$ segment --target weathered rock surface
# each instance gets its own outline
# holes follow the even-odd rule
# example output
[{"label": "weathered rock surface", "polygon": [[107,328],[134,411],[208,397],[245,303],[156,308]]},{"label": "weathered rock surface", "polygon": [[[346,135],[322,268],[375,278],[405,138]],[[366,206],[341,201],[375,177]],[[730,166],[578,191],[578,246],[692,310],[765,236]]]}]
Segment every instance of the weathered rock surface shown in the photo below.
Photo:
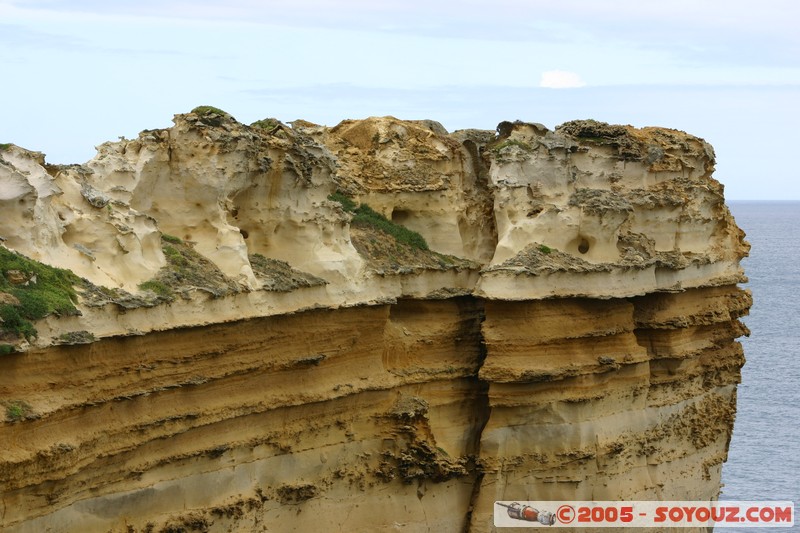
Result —
[{"label": "weathered rock surface", "polygon": [[343,122],[332,129],[297,120],[291,127],[269,119],[247,127],[224,113],[201,110],[175,117],[174,127],[99,146],[97,156],[85,165],[48,166],[41,154],[7,144],[0,151],[0,233],[4,248],[79,275],[74,313],[54,313],[34,322],[36,336],[12,330],[12,318],[28,311],[25,289],[45,282],[16,267],[2,272],[0,346],[13,353],[0,356],[0,398],[7,416],[0,426],[0,530],[12,532],[71,531],[491,531],[494,500],[716,499],[736,411],[736,390],[744,357],[736,338],[748,332],[738,320],[751,306],[739,262],[749,249],[724,203],[722,186],[712,178],[715,153],[705,141],[679,131],[574,121],[550,131],[538,124],[502,122],[496,132],[466,130],[449,134],[437,122],[374,118]]}]

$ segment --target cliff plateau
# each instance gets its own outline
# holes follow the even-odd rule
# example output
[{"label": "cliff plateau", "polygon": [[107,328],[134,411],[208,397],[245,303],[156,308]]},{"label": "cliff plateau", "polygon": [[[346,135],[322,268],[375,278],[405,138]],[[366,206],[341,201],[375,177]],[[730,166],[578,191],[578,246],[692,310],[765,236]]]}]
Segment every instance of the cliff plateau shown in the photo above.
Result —
[{"label": "cliff plateau", "polygon": [[724,202],[723,188],[713,177],[714,151],[704,140],[676,130],[611,125],[590,120],[568,122],[551,131],[539,124],[503,121],[495,131],[465,130],[448,133],[438,122],[375,118],[345,121],[334,127],[266,119],[247,126],[216,108],[203,107],[174,118],[174,126],[99,145],[96,157],[84,165],[48,165],[42,154],[11,145],[0,145],[0,400],[7,416],[0,424],[0,530],[13,533],[55,531],[491,531],[494,500],[708,500],[717,498],[736,411],[736,390],[744,357],[737,338],[748,333],[740,320],[752,304],[739,263],[749,249]]}]

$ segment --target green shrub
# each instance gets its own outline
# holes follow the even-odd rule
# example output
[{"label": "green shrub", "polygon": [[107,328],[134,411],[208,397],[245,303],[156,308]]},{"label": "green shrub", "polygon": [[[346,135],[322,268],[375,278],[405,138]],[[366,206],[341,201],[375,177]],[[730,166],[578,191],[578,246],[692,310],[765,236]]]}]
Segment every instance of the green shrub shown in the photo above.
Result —
[{"label": "green shrub", "polygon": [[225,116],[230,116],[228,113],[214,106],[202,105],[203,106],[198,106],[194,108],[191,112],[195,114],[202,115],[213,114],[217,114]]},{"label": "green shrub", "polygon": [[13,333],[17,336],[29,339],[33,338],[37,336],[35,328],[30,320],[23,317],[17,308],[9,305],[4,305],[0,307],[0,319],[2,319],[2,326],[3,330]]},{"label": "green shrub", "polygon": [[[0,304],[0,316],[3,320],[0,332],[7,332],[30,339],[36,336],[36,330],[31,322],[52,314],[63,315],[73,315],[78,314],[75,303],[77,296],[73,286],[82,280],[70,271],[53,267],[30,259],[0,246],[0,291],[11,294],[19,300],[19,306],[8,304]],[[6,277],[6,273],[13,270],[22,272],[31,280],[26,284],[11,284]]]},{"label": "green shrub", "polygon": [[9,149],[13,146],[11,143],[0,143],[0,151],[5,151]]},{"label": "green shrub", "polygon": [[538,250],[543,253],[545,254],[549,254],[553,251],[552,250],[549,246],[542,244],[543,245],[539,245]]},{"label": "green shrub", "polygon": [[6,344],[0,344],[0,356],[16,352],[14,346]]},{"label": "green shrub", "polygon": [[30,292],[25,295],[25,297],[20,299],[20,305],[19,309],[22,316],[34,318],[37,317],[45,317],[48,313],[48,300],[47,295],[39,292]]}]

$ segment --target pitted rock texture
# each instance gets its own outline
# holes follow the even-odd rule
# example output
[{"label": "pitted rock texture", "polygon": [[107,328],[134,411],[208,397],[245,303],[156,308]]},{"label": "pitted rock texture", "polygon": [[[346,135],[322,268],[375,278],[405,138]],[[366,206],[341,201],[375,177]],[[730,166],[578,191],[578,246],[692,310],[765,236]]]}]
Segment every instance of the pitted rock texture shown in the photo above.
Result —
[{"label": "pitted rock texture", "polygon": [[434,121],[403,121],[390,117],[345,121],[332,128],[295,120],[290,126],[270,118],[247,126],[209,107],[175,117],[173,128],[145,131],[136,139],[103,144],[86,165],[48,166],[42,154],[8,144],[0,147],[0,234],[3,248],[76,274],[74,311],[33,320],[36,335],[11,325],[31,311],[28,288],[45,281],[9,267],[0,286],[0,401],[7,417],[0,425],[0,529],[11,532],[70,531],[491,531],[494,500],[707,500],[717,498],[736,411],[736,390],[744,357],[737,338],[749,332],[739,320],[752,304],[739,263],[749,248],[724,203],[723,188],[713,177],[714,151],[704,140],[679,131],[572,121],[551,131],[539,124],[503,121],[496,131],[466,130],[450,133]]}]

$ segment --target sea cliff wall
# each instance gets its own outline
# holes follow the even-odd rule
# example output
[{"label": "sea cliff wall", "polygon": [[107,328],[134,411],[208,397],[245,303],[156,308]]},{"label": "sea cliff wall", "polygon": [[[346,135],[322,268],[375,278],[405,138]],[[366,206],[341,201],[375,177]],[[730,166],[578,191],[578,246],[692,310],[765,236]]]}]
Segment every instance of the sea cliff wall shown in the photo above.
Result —
[{"label": "sea cliff wall", "polygon": [[449,133],[437,122],[375,118],[345,121],[332,128],[297,120],[289,126],[271,118],[246,126],[213,107],[175,116],[175,126],[99,146],[96,158],[83,165],[49,166],[41,154],[10,145],[0,147],[0,232],[3,269],[0,296],[0,395],[7,417],[0,425],[0,525],[4,531],[374,531],[378,530],[491,531],[494,500],[716,499],[736,411],[736,388],[744,358],[737,338],[748,332],[739,320],[752,304],[739,263],[749,248],[724,203],[723,188],[713,177],[714,151],[705,141],[679,131],[572,121],[551,131],[539,124],[502,122],[495,131],[465,130]]}]

